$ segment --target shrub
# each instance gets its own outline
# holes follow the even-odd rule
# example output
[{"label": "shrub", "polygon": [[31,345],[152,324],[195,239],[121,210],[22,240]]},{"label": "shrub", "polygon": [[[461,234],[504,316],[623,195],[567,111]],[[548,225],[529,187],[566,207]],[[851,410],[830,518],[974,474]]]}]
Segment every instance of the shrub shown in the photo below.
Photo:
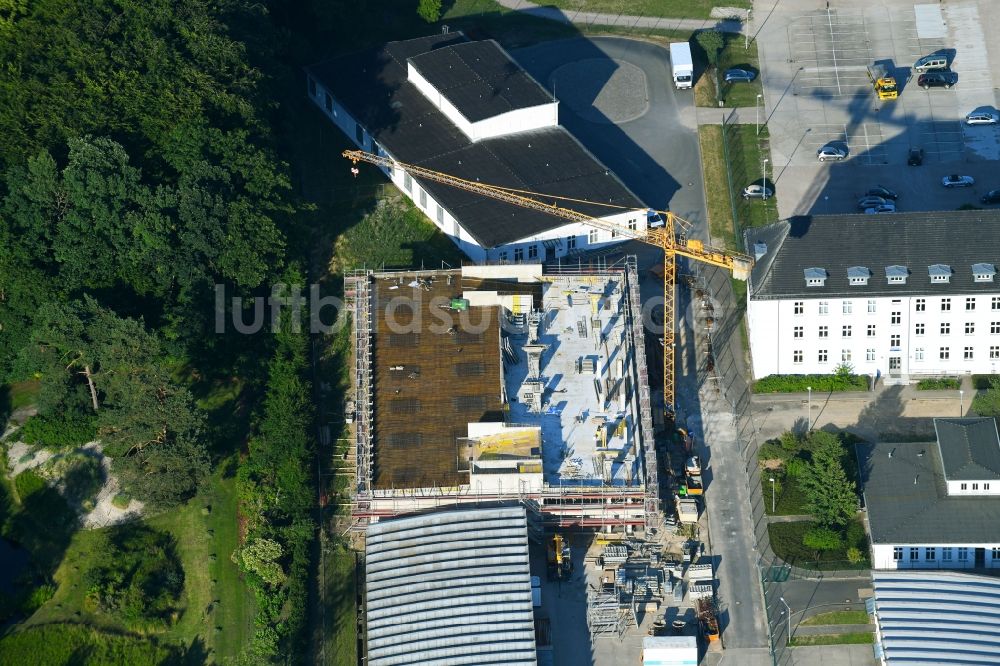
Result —
[{"label": "shrub", "polygon": [[848,548],[846,552],[848,561],[854,564],[859,564],[866,560],[865,556],[859,548],[853,546]]},{"label": "shrub", "polygon": [[961,383],[959,379],[951,377],[942,377],[940,378],[933,378],[923,379],[918,382],[916,386],[917,390],[957,390],[961,387]]},{"label": "shrub", "polygon": [[784,469],[785,474],[788,478],[793,479],[799,478],[805,469],[807,464],[806,461],[799,457],[792,457],[785,462]]},{"label": "shrub", "polygon": [[39,491],[44,489],[47,485],[44,479],[34,470],[26,470],[18,474],[15,480],[15,488],[22,503],[31,495]]},{"label": "shrub", "polygon": [[780,460],[785,461],[789,459],[793,454],[789,452],[781,445],[780,440],[773,439],[765,442],[759,447],[758,456],[758,460]]},{"label": "shrub", "polygon": [[112,505],[119,509],[126,510],[132,499],[130,494],[126,492],[121,492],[116,494],[112,500]]},{"label": "shrub", "polygon": [[823,527],[813,527],[806,532],[803,537],[803,545],[818,552],[823,551],[833,551],[839,549],[842,545],[841,537],[837,532],[831,529]]},{"label": "shrub", "polygon": [[753,393],[787,393],[798,392],[805,393],[808,387],[817,392],[866,391],[869,387],[869,379],[868,375],[842,374],[804,375],[770,375],[757,380],[753,385]]},{"label": "shrub", "polygon": [[96,436],[96,418],[90,415],[67,415],[63,414],[53,415],[34,415],[24,425],[20,434],[20,439],[29,444],[41,444],[47,447],[58,448],[70,448],[82,445],[94,440]]},{"label": "shrub", "polygon": [[993,381],[1000,381],[1000,375],[982,374],[973,374],[971,377],[973,388],[977,390],[985,390],[991,388]]}]

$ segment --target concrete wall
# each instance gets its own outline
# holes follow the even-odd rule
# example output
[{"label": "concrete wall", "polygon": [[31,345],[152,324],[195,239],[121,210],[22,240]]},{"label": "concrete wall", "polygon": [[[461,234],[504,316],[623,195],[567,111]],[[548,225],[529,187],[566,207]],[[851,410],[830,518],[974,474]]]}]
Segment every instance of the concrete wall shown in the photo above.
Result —
[{"label": "concrete wall", "polygon": [[[860,293],[854,297],[797,297],[779,300],[749,299],[747,315],[754,376],[758,378],[771,374],[830,374],[842,361],[849,362],[857,373],[890,375],[890,358],[899,359],[899,374],[906,376],[1000,372],[1000,298],[990,294],[910,297],[868,297]],[[975,310],[966,310],[966,298],[974,298]],[[942,310],[943,299],[950,299],[950,309]],[[942,347],[948,349],[948,358],[940,359]],[[851,326],[850,337],[844,337],[844,326]],[[966,358],[966,347],[971,348],[972,358]],[[867,332],[870,325],[875,326],[873,337]],[[826,337],[821,337],[820,327],[826,327]],[[826,361],[821,360],[820,351],[826,351]],[[795,337],[799,326],[803,337]],[[942,323],[948,326],[947,332],[942,332]]]},{"label": "concrete wall", "polygon": [[[1000,554],[994,558],[994,548],[1000,550],[1000,543],[986,544],[872,544],[873,569],[904,569],[913,568],[970,569],[975,567],[976,548],[982,548],[984,556],[983,565],[987,568],[1000,568]],[[902,548],[902,559],[895,559],[895,548]],[[916,559],[911,559],[911,548],[916,548]],[[965,559],[960,559],[960,548],[965,548]],[[933,556],[928,552],[928,548],[934,548]]]}]

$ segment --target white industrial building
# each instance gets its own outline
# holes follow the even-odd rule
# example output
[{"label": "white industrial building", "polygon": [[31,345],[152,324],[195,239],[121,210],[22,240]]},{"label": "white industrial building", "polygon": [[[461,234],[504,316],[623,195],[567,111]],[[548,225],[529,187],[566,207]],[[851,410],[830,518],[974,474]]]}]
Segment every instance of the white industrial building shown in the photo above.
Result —
[{"label": "white industrial building", "polygon": [[858,450],[872,551],[873,569],[1000,569],[1000,438],[994,418],[934,419],[936,440],[929,442],[858,444]]},{"label": "white industrial building", "polygon": [[[630,229],[641,230],[658,217],[647,212],[642,202],[615,176],[558,123],[558,101],[520,68],[495,41],[469,41],[460,32],[389,43],[373,50],[348,55],[307,67],[307,94],[320,110],[362,150],[471,181],[574,199],[558,204]],[[619,242],[618,234],[488,198],[438,182],[416,179],[401,169],[383,169],[387,177],[476,263],[534,263],[565,257],[593,247]]]},{"label": "white industrial building", "polygon": [[911,377],[999,372],[1000,366],[1000,283],[995,272],[1000,259],[1000,211],[960,211],[873,216],[859,215],[802,217],[746,232],[746,243],[757,259],[748,286],[747,321],[754,377],[759,378],[773,374],[829,374],[844,362],[858,373],[884,377],[887,382],[906,383]]}]

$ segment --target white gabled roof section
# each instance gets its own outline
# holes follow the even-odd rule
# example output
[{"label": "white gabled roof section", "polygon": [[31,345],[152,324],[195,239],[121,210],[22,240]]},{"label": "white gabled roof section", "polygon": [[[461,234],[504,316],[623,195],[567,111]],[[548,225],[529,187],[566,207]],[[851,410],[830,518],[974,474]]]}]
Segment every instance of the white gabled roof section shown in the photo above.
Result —
[{"label": "white gabled roof section", "polygon": [[500,664],[516,666],[536,666],[536,659],[527,534],[526,514],[522,507],[495,508],[446,511],[379,522],[369,527],[366,542],[366,598],[368,662],[371,666],[422,665],[471,665]]}]

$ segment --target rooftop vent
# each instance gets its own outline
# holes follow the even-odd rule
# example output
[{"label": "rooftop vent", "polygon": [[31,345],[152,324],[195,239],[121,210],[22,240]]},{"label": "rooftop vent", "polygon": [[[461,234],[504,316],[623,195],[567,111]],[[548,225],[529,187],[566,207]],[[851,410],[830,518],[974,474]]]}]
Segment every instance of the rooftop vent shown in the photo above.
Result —
[{"label": "rooftop vent", "polygon": [[867,267],[861,266],[853,266],[848,269],[848,279],[850,285],[867,285],[872,272]]},{"label": "rooftop vent", "polygon": [[754,254],[755,260],[759,260],[766,255],[767,251],[767,244],[762,241],[758,241],[754,243]]},{"label": "rooftop vent", "polygon": [[929,266],[928,271],[931,283],[949,283],[952,272],[950,266],[942,264],[936,264]]},{"label": "rooftop vent", "polygon": [[827,271],[822,268],[815,267],[804,269],[804,275],[807,287],[819,287],[824,286],[827,278]]},{"label": "rooftop vent", "polygon": [[905,284],[909,272],[906,266],[898,265],[892,265],[885,268],[887,281],[891,284]]},{"label": "rooftop vent", "polygon": [[996,272],[995,265],[988,263],[977,263],[972,265],[972,270],[975,282],[993,282]]}]

